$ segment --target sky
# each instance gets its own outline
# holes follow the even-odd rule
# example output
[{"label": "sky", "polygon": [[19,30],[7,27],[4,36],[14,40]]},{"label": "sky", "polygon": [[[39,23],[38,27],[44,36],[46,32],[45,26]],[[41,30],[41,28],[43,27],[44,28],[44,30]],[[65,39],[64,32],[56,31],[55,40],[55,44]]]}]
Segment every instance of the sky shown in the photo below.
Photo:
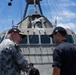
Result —
[{"label": "sky", "polygon": [[[41,3],[41,6],[43,14],[54,26],[55,24],[55,19],[57,22],[57,26],[62,26],[62,27],[71,29],[72,31],[76,33],[76,0],[43,0],[39,3]],[[12,25],[15,25],[23,19],[23,15],[26,4],[25,0],[12,0],[12,2],[12,6],[8,6],[8,2],[10,2],[11,0],[0,0],[0,33],[7,29],[8,29],[12,27]],[[28,14],[34,13],[33,12],[33,6],[29,6],[28,9],[26,17]],[[38,13],[39,11],[37,7]]]}]

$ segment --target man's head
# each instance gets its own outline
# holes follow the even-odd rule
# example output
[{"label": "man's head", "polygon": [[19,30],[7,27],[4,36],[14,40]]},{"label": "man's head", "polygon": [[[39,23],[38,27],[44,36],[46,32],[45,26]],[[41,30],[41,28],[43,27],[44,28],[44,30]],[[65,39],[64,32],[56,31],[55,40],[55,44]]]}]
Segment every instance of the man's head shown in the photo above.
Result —
[{"label": "man's head", "polygon": [[34,69],[34,64],[32,63],[30,63],[29,66],[30,69]]},{"label": "man's head", "polygon": [[63,27],[56,27],[53,31],[51,35],[49,35],[53,38],[54,42],[58,43],[62,41],[64,39],[66,39],[67,32],[66,31]]},{"label": "man's head", "polygon": [[25,38],[25,34],[18,29],[17,28],[13,28],[9,30],[7,34],[10,35],[10,39],[14,41],[14,42],[18,42],[22,39]]}]

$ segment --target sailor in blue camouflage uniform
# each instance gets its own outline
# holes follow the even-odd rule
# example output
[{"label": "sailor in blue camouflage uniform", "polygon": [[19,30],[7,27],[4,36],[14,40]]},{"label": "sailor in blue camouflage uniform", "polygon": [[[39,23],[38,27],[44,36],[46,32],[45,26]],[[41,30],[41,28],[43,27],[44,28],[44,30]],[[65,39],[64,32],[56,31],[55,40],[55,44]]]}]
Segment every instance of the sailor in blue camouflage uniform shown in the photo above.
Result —
[{"label": "sailor in blue camouflage uniform", "polygon": [[20,75],[21,73],[21,71],[27,72],[26,71],[28,67],[28,63],[27,60],[26,60],[21,52],[21,51],[18,45],[17,44],[20,40],[24,38],[25,36],[20,30],[16,28],[13,28],[9,30],[7,34],[7,38],[3,40],[1,44],[0,45],[0,75]]}]

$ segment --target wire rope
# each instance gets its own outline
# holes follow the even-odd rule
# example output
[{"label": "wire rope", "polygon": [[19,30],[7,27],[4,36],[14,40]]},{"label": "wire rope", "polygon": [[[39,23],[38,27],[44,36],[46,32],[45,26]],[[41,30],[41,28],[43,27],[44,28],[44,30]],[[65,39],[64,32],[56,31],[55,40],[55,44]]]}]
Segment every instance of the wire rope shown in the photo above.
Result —
[{"label": "wire rope", "polygon": [[[61,14],[62,12],[62,15],[61,15],[64,20],[64,24],[65,23],[69,24],[68,23],[67,19],[63,11],[60,7],[60,3],[59,5],[58,0],[55,1],[57,2],[56,6],[59,10]],[[71,26],[69,26],[72,30],[73,30]]]}]

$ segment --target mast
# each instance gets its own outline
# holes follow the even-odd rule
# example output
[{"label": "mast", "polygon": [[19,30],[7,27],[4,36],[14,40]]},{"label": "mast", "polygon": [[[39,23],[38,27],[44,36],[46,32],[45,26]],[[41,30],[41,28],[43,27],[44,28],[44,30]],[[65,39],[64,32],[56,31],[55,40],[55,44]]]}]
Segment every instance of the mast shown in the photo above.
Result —
[{"label": "mast", "polygon": [[27,10],[28,9],[28,5],[33,4],[34,6],[34,14],[38,13],[37,12],[36,7],[36,5],[38,5],[40,12],[41,15],[43,15],[41,8],[40,1],[43,1],[41,0],[24,0],[26,1],[26,5],[23,17],[23,20],[26,16]]},{"label": "mast", "polygon": [[34,0],[34,14],[37,13],[36,6],[36,0]]}]

